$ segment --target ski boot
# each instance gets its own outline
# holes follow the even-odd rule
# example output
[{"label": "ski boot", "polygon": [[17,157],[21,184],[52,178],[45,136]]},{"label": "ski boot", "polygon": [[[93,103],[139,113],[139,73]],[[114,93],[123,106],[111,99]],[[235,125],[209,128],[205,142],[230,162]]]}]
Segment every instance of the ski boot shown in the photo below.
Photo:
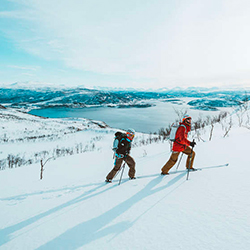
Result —
[{"label": "ski boot", "polygon": [[189,171],[196,171],[198,170],[194,168],[190,168]]},{"label": "ski boot", "polygon": [[169,173],[165,173],[161,172],[161,175],[165,176],[163,175],[169,175]]}]

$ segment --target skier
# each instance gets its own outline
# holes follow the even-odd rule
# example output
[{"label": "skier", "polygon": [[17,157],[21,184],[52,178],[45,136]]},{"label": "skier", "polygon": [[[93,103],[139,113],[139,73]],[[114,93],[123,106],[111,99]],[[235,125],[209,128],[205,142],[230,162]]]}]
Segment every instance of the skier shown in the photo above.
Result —
[{"label": "skier", "polygon": [[132,179],[136,179],[135,176],[135,162],[133,158],[129,155],[131,148],[131,144],[133,139],[135,135],[135,130],[133,129],[128,129],[126,133],[117,132],[115,135],[116,135],[116,137],[113,144],[113,150],[115,154],[115,158],[114,167],[106,177],[106,182],[112,182],[112,180],[121,167],[123,161],[125,161],[129,167],[129,171],[128,174],[131,180]]},{"label": "skier", "polygon": [[[187,115],[184,115],[183,119],[178,128],[176,132],[175,139],[175,140],[173,144],[172,153],[167,163],[162,167],[161,172],[162,175],[168,175],[169,170],[174,166],[178,159],[178,157],[181,152],[187,155],[188,155],[188,157],[186,163],[186,168],[192,170],[190,171],[194,171],[197,170],[193,168],[193,163],[195,156],[195,152],[191,150],[189,146],[193,147],[197,144],[194,142],[190,142],[187,138],[189,131],[190,133],[191,127],[191,117]],[[189,164],[190,162],[190,166],[189,168]]]}]

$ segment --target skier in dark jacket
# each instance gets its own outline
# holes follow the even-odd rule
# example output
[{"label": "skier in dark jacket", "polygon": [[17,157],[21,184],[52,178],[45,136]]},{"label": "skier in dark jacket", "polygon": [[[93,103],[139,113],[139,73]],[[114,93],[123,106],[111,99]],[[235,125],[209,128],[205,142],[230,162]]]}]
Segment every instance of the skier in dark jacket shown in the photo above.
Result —
[{"label": "skier in dark jacket", "polygon": [[[191,127],[191,117],[187,115],[186,114],[183,118],[182,122],[178,128],[176,132],[175,140],[173,144],[172,153],[169,160],[168,161],[162,168],[162,175],[167,175],[170,169],[174,166],[178,159],[178,157],[181,152],[187,155],[188,155],[188,157],[186,163],[186,168],[191,170],[192,171],[193,171],[197,170],[193,168],[193,163],[195,155],[195,152],[191,150],[189,146],[193,147],[197,144],[194,142],[190,142],[187,138],[189,131],[190,133]],[[189,169],[189,164],[190,164],[190,168]]]},{"label": "skier in dark jacket", "polygon": [[130,178],[131,179],[135,179],[135,162],[133,158],[129,155],[131,148],[131,144],[133,139],[135,135],[135,131],[132,129],[128,129],[126,133],[121,133],[119,132],[115,134],[118,134],[113,144],[113,150],[115,154],[115,158],[114,167],[111,171],[106,177],[106,182],[111,182],[114,177],[121,167],[123,161],[125,161],[129,167],[129,171],[128,174]]}]

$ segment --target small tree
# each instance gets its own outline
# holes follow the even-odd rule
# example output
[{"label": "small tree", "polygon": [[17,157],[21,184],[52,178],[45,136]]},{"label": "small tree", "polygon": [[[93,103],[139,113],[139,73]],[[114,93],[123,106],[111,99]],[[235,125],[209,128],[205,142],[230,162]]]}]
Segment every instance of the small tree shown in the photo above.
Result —
[{"label": "small tree", "polygon": [[211,128],[210,132],[209,141],[211,141],[213,133],[214,128],[214,124],[212,120],[211,124]]},{"label": "small tree", "polygon": [[227,127],[225,127],[225,133],[223,137],[226,137],[231,129],[233,125],[232,121],[232,117],[230,117],[230,121]]},{"label": "small tree", "polygon": [[183,116],[187,114],[187,109],[180,109],[178,110],[174,108],[174,110],[177,115],[179,119],[176,121],[181,121],[183,117]]},{"label": "small tree", "polygon": [[52,157],[48,158],[43,164],[43,162],[42,158],[40,161],[41,167],[40,176],[40,180],[42,180],[43,176],[44,167],[47,162],[53,158],[55,157]]}]

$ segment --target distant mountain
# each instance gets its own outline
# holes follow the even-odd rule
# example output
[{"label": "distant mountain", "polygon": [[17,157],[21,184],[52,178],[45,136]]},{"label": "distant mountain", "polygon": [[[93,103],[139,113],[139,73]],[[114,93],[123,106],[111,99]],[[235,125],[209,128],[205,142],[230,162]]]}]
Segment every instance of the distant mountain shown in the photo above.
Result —
[{"label": "distant mountain", "polygon": [[56,85],[51,83],[43,82],[32,81],[29,81],[25,82],[17,82],[10,84],[8,84],[0,85],[0,88],[4,88],[19,89],[30,89],[28,90],[34,89],[32,90],[38,89],[42,89],[51,88],[49,89],[67,88],[64,84]]},{"label": "distant mountain", "polygon": [[[194,108],[201,109],[207,109],[214,110],[214,108],[223,106],[224,107],[233,106],[237,105],[248,98],[244,90],[221,90],[217,88],[204,88],[190,87],[185,89],[178,87],[172,89],[162,88],[154,91],[133,89],[115,89],[105,88],[101,89],[85,88],[84,86],[78,87],[67,87],[63,85],[57,86],[36,82],[28,82],[18,83],[19,82],[0,87],[0,103],[7,107],[11,107],[28,110],[40,108],[54,108],[63,107],[76,108],[99,107],[103,106],[123,108],[135,107],[144,108],[154,105],[154,104],[148,100],[159,100],[173,102],[184,97],[199,99],[199,101],[194,101],[187,103]],[[215,99],[218,101],[208,101],[208,99]]]}]

